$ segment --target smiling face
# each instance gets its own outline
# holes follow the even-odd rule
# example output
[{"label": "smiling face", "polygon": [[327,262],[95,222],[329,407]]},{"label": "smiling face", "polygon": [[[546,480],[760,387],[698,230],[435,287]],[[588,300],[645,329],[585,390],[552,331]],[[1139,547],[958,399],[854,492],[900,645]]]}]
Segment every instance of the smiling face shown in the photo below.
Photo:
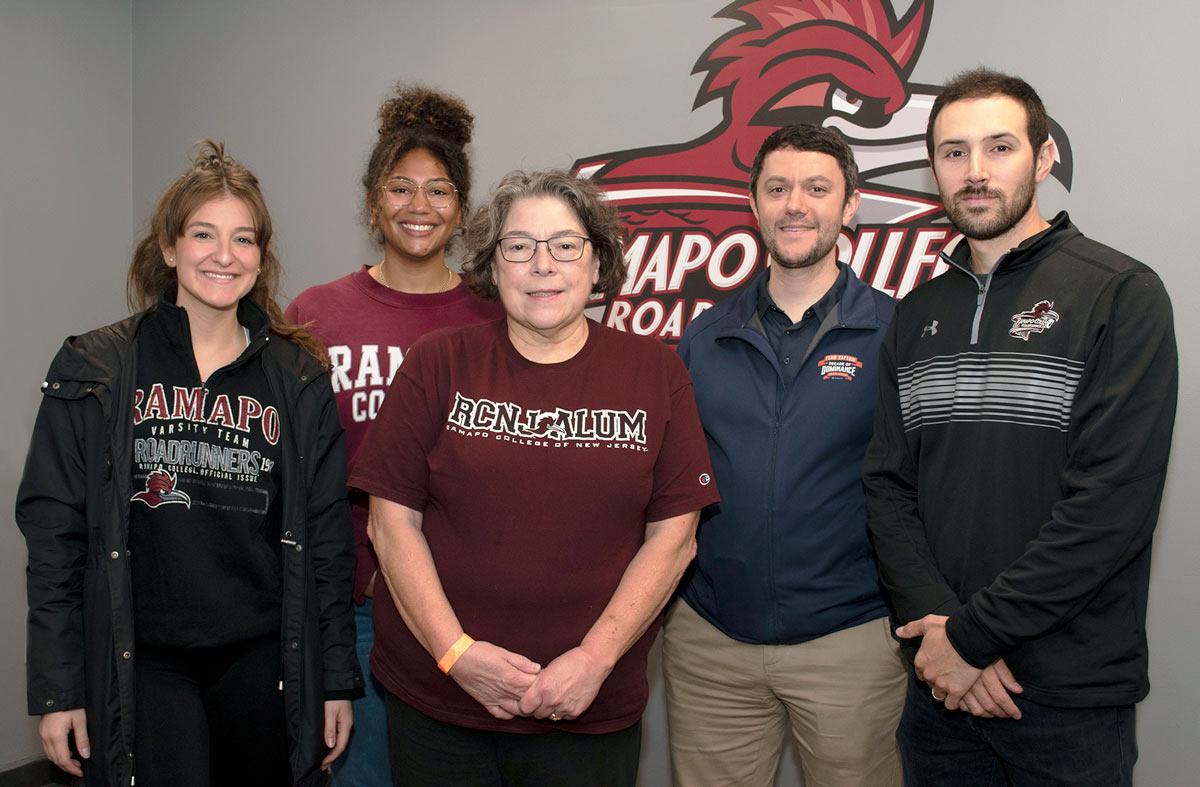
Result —
[{"label": "smiling face", "polygon": [[846,199],[844,177],[835,157],[825,153],[782,148],[770,152],[765,158],[751,205],[773,264],[792,269],[803,268],[819,264],[833,264],[836,258],[835,247],[841,229],[856,212],[860,199],[857,190]]},{"label": "smiling face", "polygon": [[[532,259],[526,262],[514,263],[506,261],[497,247],[493,264],[493,273],[500,298],[507,312],[510,335],[516,343],[540,345],[574,341],[582,333],[586,339],[586,320],[584,308],[599,277],[597,259],[590,243],[585,243],[582,257],[572,262],[559,262],[552,257],[545,243],[537,243]],[[552,239],[565,236],[588,236],[588,232],[571,207],[557,197],[538,196],[516,199],[509,209],[500,234],[500,238]]]},{"label": "smiling face", "polygon": [[430,181],[449,181],[449,175],[444,165],[429,151],[422,148],[407,152],[384,178],[377,189],[378,193],[375,205],[375,217],[383,236],[386,253],[406,262],[415,263],[430,260],[443,261],[445,249],[459,223],[461,216],[461,204],[457,198],[452,199],[449,207],[436,208],[430,205],[426,188],[418,189],[406,205],[396,208],[385,186],[390,180],[405,179],[419,186],[424,186]]},{"label": "smiling face", "polygon": [[161,247],[167,266],[176,268],[178,283],[177,304],[193,315],[203,312],[235,312],[238,303],[252,288],[257,278],[262,256],[251,211],[241,199],[227,195],[204,202],[185,222],[182,232],[173,245]]},{"label": "smiling face", "polygon": [[1053,143],[1048,140],[1039,150],[1034,150],[1028,139],[1026,114],[1022,105],[1008,96],[998,95],[985,98],[956,101],[946,105],[935,120],[933,131],[933,171],[940,195],[952,224],[970,240],[987,241],[1003,238],[1007,247],[1015,246],[1035,231],[1041,220],[1036,208],[1036,185],[1046,178],[1053,163]]}]

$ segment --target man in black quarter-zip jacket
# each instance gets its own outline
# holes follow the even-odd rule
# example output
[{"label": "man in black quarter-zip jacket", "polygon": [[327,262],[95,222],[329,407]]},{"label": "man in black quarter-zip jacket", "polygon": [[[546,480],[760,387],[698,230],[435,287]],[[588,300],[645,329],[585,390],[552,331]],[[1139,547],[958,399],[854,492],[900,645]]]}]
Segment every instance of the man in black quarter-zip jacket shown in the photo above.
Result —
[{"label": "man in black quarter-zip jacket", "polygon": [[1131,784],[1136,751],[1133,705],[1148,693],[1145,622],[1151,541],[1161,499],[1177,397],[1177,358],[1170,304],[1158,276],[1145,265],[1083,236],[1062,213],[1047,223],[1037,209],[1036,190],[1055,160],[1045,109],[1033,88],[1019,79],[980,68],[960,75],[947,84],[930,113],[926,144],[948,219],[966,237],[946,260],[951,269],[910,294],[898,307],[880,351],[880,403],[864,470],[868,520],[883,580],[914,667],[898,735],[908,785],[960,785],[1002,770],[1009,784]]}]

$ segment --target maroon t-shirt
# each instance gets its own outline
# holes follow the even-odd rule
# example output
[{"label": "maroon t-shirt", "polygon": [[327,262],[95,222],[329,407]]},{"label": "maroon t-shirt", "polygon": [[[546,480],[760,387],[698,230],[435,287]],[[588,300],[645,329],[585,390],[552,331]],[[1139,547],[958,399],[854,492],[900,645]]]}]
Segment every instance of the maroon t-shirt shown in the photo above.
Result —
[{"label": "maroon t-shirt", "polygon": [[[575,357],[554,365],[525,360],[509,342],[505,320],[425,336],[412,348],[364,445],[350,485],[424,513],[422,527],[446,594],[466,632],[544,664],[580,643],[614,593],[627,566],[644,541],[646,523],[688,513],[718,500],[687,371],[675,354],[663,344],[589,323],[588,341]],[[555,728],[600,733],[626,728],[640,718],[647,701],[646,659],[660,622],[656,621],[615,666],[590,708],[575,721],[557,724],[525,718],[496,720],[438,667],[408,630],[387,593],[375,594],[376,643],[371,658],[372,672],[398,697],[433,718],[467,727],[515,732],[544,732]]]},{"label": "maroon t-shirt", "polygon": [[[369,274],[370,266],[365,265],[358,271],[333,281],[307,289],[294,299],[285,312],[288,318],[299,324],[311,323],[310,330],[328,347],[331,359],[333,387],[341,421],[345,430],[348,472],[353,472],[356,457],[397,370],[417,338],[440,328],[473,324],[499,318],[505,313],[500,303],[481,300],[462,283],[447,292],[422,294],[398,292],[382,285]],[[378,565],[366,533],[367,509],[365,497],[354,496],[352,508],[357,558],[353,597],[360,604],[365,597],[365,590]]]}]

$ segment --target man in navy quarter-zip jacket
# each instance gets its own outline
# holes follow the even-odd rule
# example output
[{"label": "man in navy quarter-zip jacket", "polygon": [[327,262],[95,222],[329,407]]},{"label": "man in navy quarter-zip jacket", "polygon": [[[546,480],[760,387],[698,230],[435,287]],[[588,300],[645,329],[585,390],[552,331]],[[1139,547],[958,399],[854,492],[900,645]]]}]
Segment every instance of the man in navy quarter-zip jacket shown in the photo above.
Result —
[{"label": "man in navy quarter-zip jacket", "polygon": [[1062,213],[1047,223],[1037,209],[1036,190],[1056,158],[1042,101],[1026,82],[985,68],[962,73],[947,84],[931,110],[926,140],[935,178],[950,221],[966,238],[946,260],[952,269],[915,290],[898,308],[881,349],[880,402],[864,472],[868,519],[883,578],[914,666],[898,736],[909,785],[961,785],[1002,772],[1008,784],[1129,785],[1137,754],[1133,706],[1148,693],[1145,622],[1151,541],[1162,494],[1176,403],[1178,371],[1170,304],[1159,278],[1147,266],[1083,236]]},{"label": "man in navy quarter-zip jacket", "polygon": [[838,132],[810,125],[784,127],[769,136],[755,158],[750,177],[751,205],[771,261],[755,283],[696,318],[683,334],[679,351],[690,372],[722,502],[702,512],[696,560],[666,621],[663,651],[673,775],[677,785],[771,786],[788,730],[797,741],[805,784],[846,787],[900,784],[900,760],[894,734],[904,700],[906,677],[898,642],[893,637],[866,528],[861,471],[877,395],[877,350],[895,305],[890,297],[871,288],[836,260],[836,238],[858,208],[857,170],[851,150]]}]

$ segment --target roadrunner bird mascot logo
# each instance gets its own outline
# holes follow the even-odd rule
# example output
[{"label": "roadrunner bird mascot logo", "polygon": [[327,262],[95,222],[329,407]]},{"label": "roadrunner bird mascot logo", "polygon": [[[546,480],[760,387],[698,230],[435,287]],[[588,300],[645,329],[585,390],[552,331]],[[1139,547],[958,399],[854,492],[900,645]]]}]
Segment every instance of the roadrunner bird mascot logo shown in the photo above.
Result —
[{"label": "roadrunner bird mascot logo", "polygon": [[190,509],[191,500],[189,495],[181,491],[176,490],[177,478],[176,474],[170,472],[161,467],[149,473],[147,477],[145,490],[134,494],[130,501],[139,501],[144,503],[152,509],[162,505],[175,503],[181,504]]},{"label": "roadrunner bird mascot logo", "polygon": [[[596,300],[587,314],[613,327],[676,342],[692,317],[747,283],[767,262],[747,200],[749,172],[757,148],[775,128],[804,121],[836,128],[848,138],[861,171],[862,202],[853,227],[844,229],[838,243],[839,258],[873,286],[898,298],[945,269],[937,254],[956,242],[928,172],[924,137],[926,121],[938,88],[909,82],[931,24],[934,0],[916,0],[899,18],[887,0],[742,0],[723,7],[714,18],[735,20],[739,25],[712,43],[696,62],[693,72],[706,74],[692,110],[718,100],[723,108],[722,122],[696,140],[581,158],[573,167],[580,176],[594,178],[620,210],[628,226],[629,276],[621,292],[612,300]],[[1061,128],[1050,122],[1059,157],[1051,174],[1070,190],[1071,152]]]}]

